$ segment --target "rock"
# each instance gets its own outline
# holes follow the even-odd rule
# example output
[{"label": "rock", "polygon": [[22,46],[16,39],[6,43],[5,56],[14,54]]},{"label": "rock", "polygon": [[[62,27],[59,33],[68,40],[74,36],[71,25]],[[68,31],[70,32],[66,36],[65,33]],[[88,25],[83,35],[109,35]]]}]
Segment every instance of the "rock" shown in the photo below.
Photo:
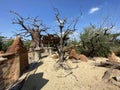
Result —
[{"label": "rock", "polygon": [[115,78],[117,82],[118,80],[120,83],[120,76],[116,76]]},{"label": "rock", "polygon": [[76,51],[76,50],[72,48],[70,52],[69,59],[75,58],[73,59],[78,60],[79,60],[87,62],[88,60],[88,59],[85,55],[81,54],[79,55]]},{"label": "rock", "polygon": [[72,48],[70,51],[69,59],[70,57],[70,59],[73,58],[77,60],[80,59],[79,56],[79,54],[77,54],[76,50]]},{"label": "rock", "polygon": [[55,53],[51,55],[51,58],[54,59],[58,59],[59,58],[58,54]]},{"label": "rock", "polygon": [[3,80],[4,80],[2,75],[3,73],[2,69],[1,68],[0,66],[0,90],[5,90],[5,84]]},{"label": "rock", "polygon": [[108,60],[112,62],[114,62],[118,61],[116,57],[117,57],[113,51],[108,57]]},{"label": "rock", "polygon": [[14,40],[13,44],[10,46],[8,48],[6,52],[7,53],[14,53],[19,55],[20,57],[20,70],[21,68],[20,72],[23,72],[26,68],[28,65],[28,54],[27,50],[24,45],[20,37],[17,36]]},{"label": "rock", "polygon": [[72,60],[72,63],[80,63],[82,61],[80,60]]},{"label": "rock", "polygon": [[0,54],[4,54],[4,51],[0,51]]},{"label": "rock", "polygon": [[4,58],[0,56],[0,61],[5,60],[7,60],[7,58]]},{"label": "rock", "polygon": [[84,61],[87,62],[88,60],[88,59],[85,55],[81,54],[80,56],[79,54],[79,58],[82,60],[80,61]]},{"label": "rock", "polygon": [[14,40],[13,44],[10,46],[8,48],[6,52],[7,53],[13,53],[18,54],[22,54],[28,51],[27,50],[26,48],[25,48],[23,43],[20,37],[16,37]]},{"label": "rock", "polygon": [[[1,78],[0,78],[1,80],[0,81],[3,82],[3,83],[5,87],[4,88],[7,88],[5,89],[4,89],[3,90],[8,90],[7,89],[10,85],[11,85],[19,78],[20,74],[20,69],[19,64],[20,66],[19,58],[18,58],[13,55],[8,57],[10,58],[7,60],[0,61],[0,67],[2,71],[2,74],[0,71],[0,77],[3,77]],[[2,89],[1,89],[1,88],[0,86],[0,90]]]}]

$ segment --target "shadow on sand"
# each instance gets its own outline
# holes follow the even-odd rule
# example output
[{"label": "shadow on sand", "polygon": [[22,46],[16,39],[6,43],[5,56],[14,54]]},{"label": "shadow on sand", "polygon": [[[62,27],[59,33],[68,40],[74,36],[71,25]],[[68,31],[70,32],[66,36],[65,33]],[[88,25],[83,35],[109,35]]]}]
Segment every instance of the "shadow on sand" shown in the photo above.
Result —
[{"label": "shadow on sand", "polygon": [[42,78],[43,77],[43,73],[36,73],[38,74],[33,74],[28,77],[23,86],[21,90],[41,90],[41,89],[49,80]]},{"label": "shadow on sand", "polygon": [[31,71],[37,68],[44,63],[41,61],[39,62],[37,62],[29,64],[29,66],[26,72]]}]

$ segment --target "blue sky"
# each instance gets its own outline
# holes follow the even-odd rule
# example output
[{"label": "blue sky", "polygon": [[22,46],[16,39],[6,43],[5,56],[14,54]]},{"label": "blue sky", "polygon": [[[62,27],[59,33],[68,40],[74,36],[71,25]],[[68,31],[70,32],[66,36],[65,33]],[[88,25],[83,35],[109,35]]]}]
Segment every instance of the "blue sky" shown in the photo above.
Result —
[{"label": "blue sky", "polygon": [[76,37],[79,33],[83,31],[83,28],[89,26],[90,23],[98,25],[104,20],[104,18],[109,16],[109,22],[115,24],[114,32],[119,32],[120,28],[120,0],[0,0],[0,33],[2,33],[2,35],[9,37],[13,37],[13,35],[15,31],[20,29],[21,28],[17,25],[12,24],[12,19],[16,17],[8,11],[12,10],[15,11],[22,15],[24,17],[34,17],[39,16],[39,19],[43,20],[44,24],[45,24],[51,28],[53,28],[47,31],[52,32],[52,30],[55,27],[55,16],[54,14],[53,7],[55,7],[59,9],[62,18],[63,17],[67,17],[67,19],[72,19],[76,17],[82,12],[82,16],[79,20],[79,21],[77,25],[77,32],[72,36]]}]

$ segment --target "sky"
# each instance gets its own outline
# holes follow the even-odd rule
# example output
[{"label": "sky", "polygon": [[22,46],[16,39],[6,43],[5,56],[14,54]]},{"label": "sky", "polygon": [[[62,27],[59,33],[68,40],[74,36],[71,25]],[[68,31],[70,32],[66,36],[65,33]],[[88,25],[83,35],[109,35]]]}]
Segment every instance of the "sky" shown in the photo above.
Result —
[{"label": "sky", "polygon": [[90,24],[91,23],[96,25],[100,25],[106,17],[109,17],[109,22],[115,25],[114,29],[113,30],[114,33],[119,32],[120,32],[120,0],[0,0],[0,34],[5,36],[8,37],[13,37],[14,33],[12,32],[16,32],[21,29],[20,26],[13,24],[12,25],[12,21],[15,17],[16,16],[12,14],[11,15],[10,10],[15,11],[24,17],[33,17],[31,18],[38,16],[40,20],[42,20],[46,26],[50,27],[52,28],[47,31],[51,33],[53,32],[53,29],[57,29],[57,26],[55,18],[55,13],[53,9],[54,8],[58,8],[59,11],[61,16],[67,18],[68,21],[74,19],[78,16],[79,16],[82,11],[82,15],[79,20],[76,27],[77,27],[77,31],[71,36],[74,37],[79,36],[80,33],[84,31],[84,28],[89,26]]}]

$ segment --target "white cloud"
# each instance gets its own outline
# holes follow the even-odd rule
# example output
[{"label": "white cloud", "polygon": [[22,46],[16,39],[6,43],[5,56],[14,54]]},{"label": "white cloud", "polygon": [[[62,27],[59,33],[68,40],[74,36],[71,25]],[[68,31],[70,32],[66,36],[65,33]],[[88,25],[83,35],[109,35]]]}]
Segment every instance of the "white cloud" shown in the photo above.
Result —
[{"label": "white cloud", "polygon": [[95,8],[91,8],[89,12],[91,14],[95,12],[100,10],[100,8],[98,7],[93,7]]}]

